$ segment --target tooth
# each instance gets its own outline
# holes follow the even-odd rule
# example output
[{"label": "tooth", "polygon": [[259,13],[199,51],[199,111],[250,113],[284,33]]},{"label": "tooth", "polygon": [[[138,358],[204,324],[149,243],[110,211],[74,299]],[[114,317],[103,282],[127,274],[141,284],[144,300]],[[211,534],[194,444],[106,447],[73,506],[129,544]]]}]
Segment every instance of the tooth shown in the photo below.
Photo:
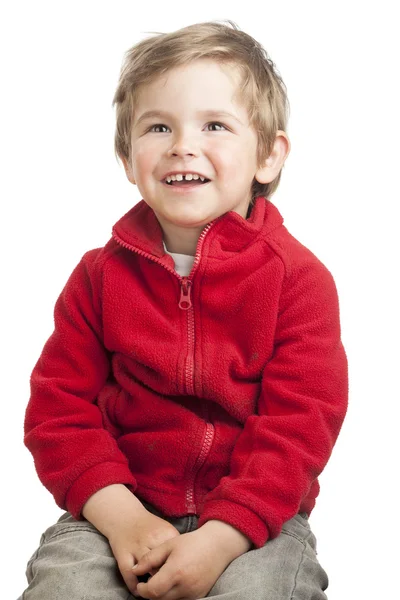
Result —
[{"label": "tooth", "polygon": [[193,176],[192,176],[194,180],[198,180],[199,179],[199,175],[197,174],[193,174]]},{"label": "tooth", "polygon": [[176,181],[176,176],[175,175],[171,175],[170,177],[172,181]]},{"label": "tooth", "polygon": [[201,181],[203,181],[204,183],[205,179],[205,178],[201,176],[200,177]]},{"label": "tooth", "polygon": [[176,177],[176,181],[182,181],[183,179],[183,175],[181,174],[177,174]]},{"label": "tooth", "polygon": [[186,174],[185,177],[186,180],[191,181],[193,179],[193,175],[191,174]]},{"label": "tooth", "polygon": [[169,184],[171,181],[171,176],[167,176],[166,180]]}]

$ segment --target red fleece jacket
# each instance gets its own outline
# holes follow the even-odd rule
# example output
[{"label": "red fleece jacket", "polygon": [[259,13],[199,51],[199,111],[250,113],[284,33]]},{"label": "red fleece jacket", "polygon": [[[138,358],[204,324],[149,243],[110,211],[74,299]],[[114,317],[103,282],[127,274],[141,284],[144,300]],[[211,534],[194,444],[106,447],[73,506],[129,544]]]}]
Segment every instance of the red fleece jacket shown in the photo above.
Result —
[{"label": "red fleece jacket", "polygon": [[31,376],[31,396],[25,417],[25,443],[33,455],[40,480],[51,491],[58,505],[79,519],[83,505],[94,492],[115,482],[127,485],[139,498],[150,503],[167,516],[198,514],[200,526],[209,519],[223,520],[246,534],[257,548],[280,533],[283,523],[299,512],[312,512],[319,489],[318,477],[328,461],[345,416],[348,392],[347,358],[340,337],[339,306],[335,283],[328,269],[289,233],[277,208],[268,200],[259,196],[248,220],[231,211],[207,225],[198,242],[194,264],[188,278],[177,275],[172,258],[164,252],[160,227],[153,211],[142,200],[113,227],[113,237],[104,247],[87,252],[73,272],[55,305],[55,330],[47,342]]}]

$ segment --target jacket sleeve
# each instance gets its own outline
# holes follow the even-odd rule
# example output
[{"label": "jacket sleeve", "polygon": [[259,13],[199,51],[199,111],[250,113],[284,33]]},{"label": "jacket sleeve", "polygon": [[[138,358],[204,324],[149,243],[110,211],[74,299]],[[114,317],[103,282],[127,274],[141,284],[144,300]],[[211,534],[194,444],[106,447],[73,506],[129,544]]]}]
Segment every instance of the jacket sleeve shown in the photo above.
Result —
[{"label": "jacket sleeve", "polygon": [[54,318],[54,331],[46,343],[31,376],[31,395],[25,414],[25,444],[33,456],[38,476],[45,487],[52,493],[57,504],[79,520],[81,509],[90,496],[103,487],[116,483],[123,483],[135,488],[136,483],[128,467],[128,461],[111,435],[103,427],[101,413],[95,402],[110,373],[110,362],[108,354],[102,343],[102,325],[98,285],[94,276],[93,266],[98,250],[86,253],[72,274],[55,305]]},{"label": "jacket sleeve", "polygon": [[212,518],[227,522],[249,537],[257,548],[263,546],[268,539],[278,536],[284,523],[298,513],[302,502],[329,459],[347,410],[348,390],[347,358],[340,338],[339,305],[335,283],[328,269],[315,257],[286,275],[282,287],[273,356],[263,370],[257,414],[249,416],[233,450],[229,474],[221,480],[218,486],[207,495],[199,521],[199,526]]}]

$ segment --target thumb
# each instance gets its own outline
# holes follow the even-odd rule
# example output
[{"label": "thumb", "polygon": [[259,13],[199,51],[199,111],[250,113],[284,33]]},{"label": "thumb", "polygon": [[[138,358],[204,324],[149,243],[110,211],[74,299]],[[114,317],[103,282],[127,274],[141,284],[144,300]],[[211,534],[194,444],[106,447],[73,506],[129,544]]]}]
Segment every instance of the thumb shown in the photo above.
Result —
[{"label": "thumb", "polygon": [[171,540],[167,540],[167,541],[153,549],[141,557],[137,564],[133,567],[132,572],[137,576],[144,575],[142,574],[149,573],[154,574],[166,561],[171,552],[172,548]]},{"label": "thumb", "polygon": [[131,553],[127,552],[122,552],[114,555],[117,561],[119,570],[123,578],[126,585],[132,594],[135,591],[138,583],[138,579],[135,573],[132,569],[135,563],[134,557]]}]

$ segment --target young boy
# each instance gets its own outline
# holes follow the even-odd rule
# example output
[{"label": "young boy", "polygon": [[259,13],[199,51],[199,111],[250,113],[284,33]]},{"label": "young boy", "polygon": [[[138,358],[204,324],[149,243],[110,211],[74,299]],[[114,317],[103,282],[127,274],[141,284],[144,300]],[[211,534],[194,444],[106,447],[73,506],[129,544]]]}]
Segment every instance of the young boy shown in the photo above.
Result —
[{"label": "young boy", "polygon": [[290,144],[286,133],[287,101],[284,84],[262,46],[230,22],[199,24],[143,40],[128,52],[114,100],[117,108],[116,149],[130,182],[138,186],[143,199],[114,226],[111,240],[102,248],[87,252],[71,275],[55,306],[55,327],[33,371],[25,424],[25,443],[33,454],[39,477],[66,513],[45,534],[28,564],[25,600],[126,599],[132,595],[167,600],[210,598],[237,600],[324,599],[329,579],[316,558],[316,542],[308,521],[319,491],[318,477],[330,457],[347,409],[347,360],[340,337],[339,308],[335,282],[326,267],[285,229],[279,210],[268,200],[277,187]]}]

